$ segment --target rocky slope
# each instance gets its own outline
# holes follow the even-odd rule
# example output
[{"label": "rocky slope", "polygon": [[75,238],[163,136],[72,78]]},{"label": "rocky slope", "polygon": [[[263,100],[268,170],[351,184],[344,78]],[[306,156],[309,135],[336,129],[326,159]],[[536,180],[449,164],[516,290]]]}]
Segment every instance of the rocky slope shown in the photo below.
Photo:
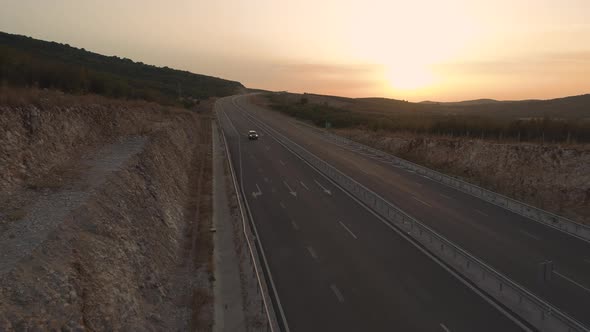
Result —
[{"label": "rocky slope", "polygon": [[[3,170],[0,180],[0,236],[27,220],[31,207],[44,197],[53,197],[74,190],[85,193],[84,200],[68,203],[71,209],[54,226],[31,252],[5,268],[0,276],[0,330],[80,330],[209,330],[212,324],[211,263],[211,131],[209,115],[162,108],[154,104],[111,101],[103,98],[62,96],[43,93],[41,97],[8,100],[0,95],[0,166]],[[83,160],[96,160],[103,150],[134,137],[142,138],[140,148],[115,167],[109,169],[98,182],[84,165]],[[36,228],[23,225],[24,231],[33,232]],[[19,232],[12,240],[19,242]]]}]

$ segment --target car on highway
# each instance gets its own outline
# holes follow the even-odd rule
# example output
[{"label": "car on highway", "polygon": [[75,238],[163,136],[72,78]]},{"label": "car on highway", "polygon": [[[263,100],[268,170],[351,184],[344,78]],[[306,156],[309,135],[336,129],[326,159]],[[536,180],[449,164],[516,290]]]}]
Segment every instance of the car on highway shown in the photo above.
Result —
[{"label": "car on highway", "polygon": [[248,133],[248,139],[251,140],[257,140],[259,137],[258,133],[256,131],[252,130],[251,129]]}]

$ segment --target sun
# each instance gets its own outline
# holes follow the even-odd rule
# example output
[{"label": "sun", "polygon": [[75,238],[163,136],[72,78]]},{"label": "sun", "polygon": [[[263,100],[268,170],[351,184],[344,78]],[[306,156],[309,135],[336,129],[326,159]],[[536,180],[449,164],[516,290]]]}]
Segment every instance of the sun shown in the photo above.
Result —
[{"label": "sun", "polygon": [[388,66],[385,71],[385,79],[392,89],[400,91],[410,91],[422,89],[429,87],[434,83],[434,76],[428,69],[421,66],[403,65],[398,65],[394,66]]}]

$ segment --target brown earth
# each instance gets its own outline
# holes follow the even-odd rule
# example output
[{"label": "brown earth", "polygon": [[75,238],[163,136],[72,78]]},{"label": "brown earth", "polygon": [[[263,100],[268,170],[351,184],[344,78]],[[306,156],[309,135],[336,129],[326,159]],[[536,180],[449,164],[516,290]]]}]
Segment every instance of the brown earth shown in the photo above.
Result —
[{"label": "brown earth", "polygon": [[[78,97],[43,91],[19,91],[2,89],[0,97],[0,237],[7,239],[5,246],[14,245],[15,260],[0,258],[0,330],[78,330],[210,330],[212,323],[212,243],[209,229],[211,224],[211,111],[197,113],[172,109],[149,103],[116,101],[94,96]],[[43,201],[65,216],[55,221],[34,210]],[[21,237],[35,243],[19,243]],[[26,251],[15,250],[24,246]]]}]

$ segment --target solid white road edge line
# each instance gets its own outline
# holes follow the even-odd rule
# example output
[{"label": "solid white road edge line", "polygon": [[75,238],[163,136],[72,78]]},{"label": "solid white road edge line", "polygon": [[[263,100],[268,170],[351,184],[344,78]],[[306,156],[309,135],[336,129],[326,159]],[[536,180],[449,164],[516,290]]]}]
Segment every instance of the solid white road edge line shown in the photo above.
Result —
[{"label": "solid white road edge line", "polygon": [[433,207],[430,204],[414,196],[412,196],[413,199],[429,207]]},{"label": "solid white road edge line", "polygon": [[552,272],[557,275],[575,285],[579,287],[588,292],[590,292],[590,289],[572,279],[562,274],[555,270]]},{"label": "solid white road edge line", "polygon": [[541,240],[541,238],[540,237],[526,231],[522,230],[520,230],[521,233],[527,236],[536,240]]},{"label": "solid white road edge line", "polygon": [[488,217],[490,216],[486,213],[478,209],[474,209],[476,212],[487,217]]}]

